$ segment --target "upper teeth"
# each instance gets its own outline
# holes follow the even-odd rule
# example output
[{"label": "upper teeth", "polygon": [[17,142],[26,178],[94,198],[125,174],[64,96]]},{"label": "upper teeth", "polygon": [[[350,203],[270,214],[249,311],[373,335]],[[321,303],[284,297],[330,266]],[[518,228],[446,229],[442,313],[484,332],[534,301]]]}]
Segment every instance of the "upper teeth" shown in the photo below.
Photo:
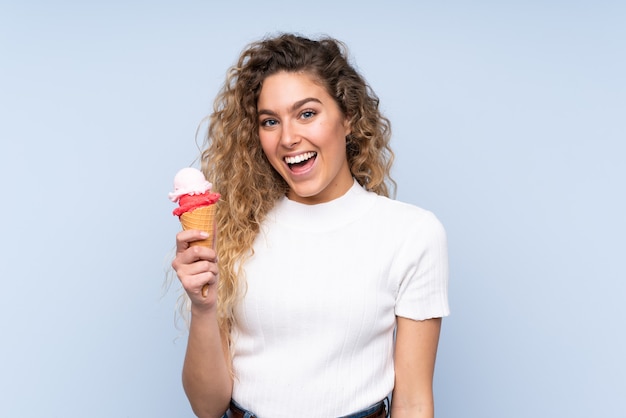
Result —
[{"label": "upper teeth", "polygon": [[285,157],[285,162],[288,164],[293,164],[301,162],[309,159],[315,156],[317,154],[314,152],[307,152],[305,153],[290,157]]}]

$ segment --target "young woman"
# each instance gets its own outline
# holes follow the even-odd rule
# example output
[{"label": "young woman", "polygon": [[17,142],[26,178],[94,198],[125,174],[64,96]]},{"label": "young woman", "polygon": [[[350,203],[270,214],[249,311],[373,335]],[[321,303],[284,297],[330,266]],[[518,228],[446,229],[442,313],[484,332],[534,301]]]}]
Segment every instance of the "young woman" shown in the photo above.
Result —
[{"label": "young woman", "polygon": [[393,154],[389,146],[390,126],[378,109],[378,98],[347,60],[345,46],[332,38],[314,40],[287,34],[253,43],[243,51],[216,100],[209,127],[207,147],[202,154],[202,169],[223,198],[218,204],[218,251],[189,244],[206,236],[202,231],[188,230],[177,234],[177,255],[172,264],[191,302],[188,344],[183,370],[183,384],[193,409],[199,417],[256,416],[261,418],[330,417],[433,417],[432,380],[442,317],[448,315],[447,285],[448,271],[445,230],[431,212],[388,198],[393,181],[389,177]]}]

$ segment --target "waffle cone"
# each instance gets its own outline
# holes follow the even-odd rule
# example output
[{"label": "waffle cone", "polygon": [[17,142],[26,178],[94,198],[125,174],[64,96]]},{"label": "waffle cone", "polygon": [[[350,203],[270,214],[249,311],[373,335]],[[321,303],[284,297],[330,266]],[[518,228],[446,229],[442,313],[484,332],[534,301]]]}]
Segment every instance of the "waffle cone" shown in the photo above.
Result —
[{"label": "waffle cone", "polygon": [[215,235],[216,229],[214,220],[215,220],[216,205],[212,205],[204,206],[182,214],[179,219],[184,230],[195,229],[207,232],[209,236],[207,239],[190,243],[190,246],[199,245],[211,248],[215,248]]}]

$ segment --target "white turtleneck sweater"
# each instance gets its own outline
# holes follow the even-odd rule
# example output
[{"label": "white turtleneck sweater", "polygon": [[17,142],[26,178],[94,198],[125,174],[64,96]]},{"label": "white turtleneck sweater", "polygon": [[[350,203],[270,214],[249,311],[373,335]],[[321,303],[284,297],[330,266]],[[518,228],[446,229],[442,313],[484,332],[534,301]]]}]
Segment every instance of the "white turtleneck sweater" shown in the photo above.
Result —
[{"label": "white turtleneck sweater", "polygon": [[343,416],[363,409],[382,399],[392,391],[394,383],[393,338],[396,315],[417,320],[447,316],[449,312],[447,296],[448,268],[446,236],[443,227],[432,213],[411,205],[385,198],[366,191],[356,183],[343,197],[324,204],[306,205],[283,198],[269,213],[254,244],[254,255],[245,265],[246,276],[245,295],[236,310],[237,325],[235,329],[233,365],[236,376],[233,393],[234,400],[261,418],[326,418]]}]

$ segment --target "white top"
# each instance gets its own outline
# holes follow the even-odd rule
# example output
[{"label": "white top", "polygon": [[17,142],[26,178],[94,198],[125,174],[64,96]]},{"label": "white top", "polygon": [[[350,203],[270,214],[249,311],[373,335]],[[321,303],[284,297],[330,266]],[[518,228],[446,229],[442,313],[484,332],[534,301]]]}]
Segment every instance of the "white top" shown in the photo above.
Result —
[{"label": "white top", "polygon": [[232,399],[261,418],[314,417],[324,418],[344,416],[370,406],[391,393],[394,384],[393,341],[396,315],[417,320],[447,316],[449,312],[447,295],[448,269],[446,236],[442,226],[432,213],[411,205],[385,198],[365,190],[356,183],[343,197],[320,205],[305,205],[283,198],[269,213],[254,244],[254,255],[245,265],[247,290],[235,313],[238,322],[235,327],[233,366],[236,375]]}]

